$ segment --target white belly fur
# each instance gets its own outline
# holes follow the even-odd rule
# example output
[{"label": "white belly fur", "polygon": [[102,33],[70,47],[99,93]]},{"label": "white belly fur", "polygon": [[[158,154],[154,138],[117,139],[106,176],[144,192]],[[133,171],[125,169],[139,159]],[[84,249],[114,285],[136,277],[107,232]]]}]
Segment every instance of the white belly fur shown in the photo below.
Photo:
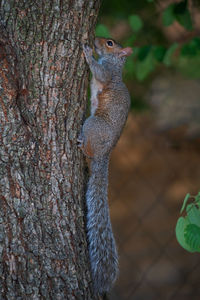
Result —
[{"label": "white belly fur", "polygon": [[96,110],[98,106],[98,94],[101,93],[103,85],[93,77],[91,83],[91,100],[90,98],[91,102],[91,115],[94,115]]}]

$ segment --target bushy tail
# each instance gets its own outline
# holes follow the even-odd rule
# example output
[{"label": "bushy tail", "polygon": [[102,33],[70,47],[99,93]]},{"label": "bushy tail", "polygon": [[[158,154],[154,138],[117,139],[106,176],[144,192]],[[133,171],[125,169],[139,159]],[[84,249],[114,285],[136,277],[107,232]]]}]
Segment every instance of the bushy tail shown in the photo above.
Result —
[{"label": "bushy tail", "polygon": [[91,176],[89,180],[86,196],[87,208],[87,232],[89,247],[89,253],[91,266],[91,270],[95,294],[103,294],[110,290],[118,275],[118,257],[114,237],[112,231],[107,197],[108,187],[108,173],[109,155],[101,158],[92,160],[91,165]]}]

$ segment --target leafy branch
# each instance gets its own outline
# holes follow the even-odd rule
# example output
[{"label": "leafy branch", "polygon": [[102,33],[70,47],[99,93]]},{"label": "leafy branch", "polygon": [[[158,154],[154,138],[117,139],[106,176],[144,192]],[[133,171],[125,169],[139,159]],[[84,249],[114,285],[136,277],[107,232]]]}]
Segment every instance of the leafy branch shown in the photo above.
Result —
[{"label": "leafy branch", "polygon": [[[184,212],[186,213],[185,217],[181,216],[178,220],[177,222],[175,231],[177,240],[182,247],[186,250],[190,252],[200,252],[200,191],[196,196],[192,196],[188,193],[185,198],[180,212],[181,214]],[[189,200],[190,201],[192,202],[188,204]]]}]

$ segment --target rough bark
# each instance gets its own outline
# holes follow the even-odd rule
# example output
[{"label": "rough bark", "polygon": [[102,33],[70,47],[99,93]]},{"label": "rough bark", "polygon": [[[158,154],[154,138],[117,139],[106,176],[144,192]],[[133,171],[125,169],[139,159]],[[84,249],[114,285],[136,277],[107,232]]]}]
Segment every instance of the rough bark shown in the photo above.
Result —
[{"label": "rough bark", "polygon": [[36,1],[28,0],[24,1],[2,0],[0,14],[0,299],[96,299],[93,295],[89,268],[84,219],[84,189],[85,185],[84,174],[85,163],[76,142],[84,116],[86,106],[87,82],[88,71],[82,53],[81,43],[88,40],[88,34],[92,38],[99,6],[100,0],[66,0]]}]

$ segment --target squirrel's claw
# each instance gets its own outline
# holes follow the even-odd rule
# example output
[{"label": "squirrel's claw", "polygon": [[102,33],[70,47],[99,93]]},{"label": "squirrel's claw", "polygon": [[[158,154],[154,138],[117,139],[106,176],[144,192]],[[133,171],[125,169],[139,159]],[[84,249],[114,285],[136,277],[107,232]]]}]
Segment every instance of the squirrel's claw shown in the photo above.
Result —
[{"label": "squirrel's claw", "polygon": [[80,137],[77,138],[78,146],[80,148],[82,148],[83,144],[83,139]]},{"label": "squirrel's claw", "polygon": [[92,47],[91,49],[88,45],[84,44],[82,45],[84,54],[86,58],[93,55],[93,52]]}]

